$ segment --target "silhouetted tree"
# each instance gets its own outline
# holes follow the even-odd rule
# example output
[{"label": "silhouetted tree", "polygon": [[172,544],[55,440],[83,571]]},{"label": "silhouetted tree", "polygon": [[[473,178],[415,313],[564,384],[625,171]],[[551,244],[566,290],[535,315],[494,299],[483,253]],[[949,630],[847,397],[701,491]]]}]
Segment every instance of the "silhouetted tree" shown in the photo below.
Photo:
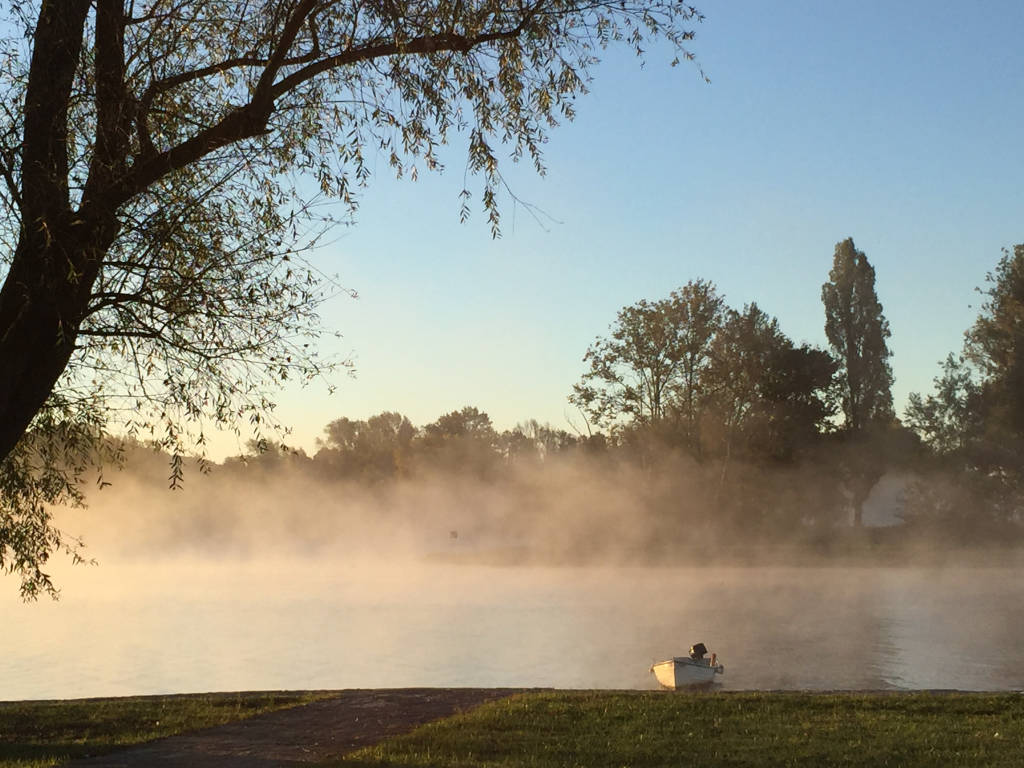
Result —
[{"label": "silhouetted tree", "polygon": [[758,452],[783,461],[791,461],[800,453],[814,448],[820,442],[816,439],[827,427],[829,419],[834,415],[835,407],[830,395],[839,364],[826,351],[804,344],[798,347],[789,344],[777,349],[770,360],[765,382],[762,386],[762,398],[768,415],[762,437],[756,441],[762,447]]},{"label": "silhouetted tree", "polygon": [[521,425],[511,430],[507,430],[498,436],[499,451],[508,464],[527,463],[535,463],[541,460],[540,448],[537,442],[526,434]]},{"label": "silhouetted tree", "polygon": [[710,362],[711,341],[721,322],[724,305],[713,284],[698,280],[672,292],[668,298],[655,302],[641,301],[619,311],[608,338],[597,338],[583,358],[590,366],[568,399],[599,425],[631,424],[652,428],[659,434],[682,431],[685,443],[694,448],[699,445],[698,432],[700,404],[704,383],[702,375]]},{"label": "silhouetted tree", "polygon": [[981,437],[973,446],[971,460],[985,479],[989,501],[998,519],[1021,522],[1020,511],[1024,505],[1024,244],[1018,244],[1011,250],[1004,249],[995,271],[988,275],[987,299],[978,318],[966,335],[965,351],[968,357],[981,371],[980,405]]},{"label": "silhouetted tree", "polygon": [[943,363],[941,376],[934,379],[935,394],[923,397],[918,393],[910,393],[905,414],[905,423],[915,431],[932,451],[939,455],[966,454],[970,444],[982,435],[982,415],[981,388],[974,373],[965,360],[951,353]]},{"label": "silhouetted tree", "polygon": [[966,335],[966,351],[969,358],[981,370],[988,421],[1000,424],[1008,437],[1017,440],[1024,438],[1024,244],[1015,245],[1012,252],[1005,249],[994,273],[988,275],[989,288],[984,292],[987,299],[978,318]]},{"label": "silhouetted tree", "polygon": [[825,332],[840,367],[837,378],[845,429],[855,432],[863,430],[873,423],[888,423],[893,417],[891,388],[893,379],[888,359],[892,355],[887,346],[890,330],[875,291],[875,272],[864,253],[856,249],[853,240],[848,238],[836,245],[833,264],[828,281],[822,286],[822,299],[825,310]]},{"label": "silhouetted tree", "polygon": [[328,467],[329,474],[369,481],[389,479],[401,474],[407,463],[415,430],[408,418],[396,412],[383,412],[364,421],[341,418],[331,422],[324,430],[326,437],[316,458],[319,465]]},{"label": "silhouetted tree", "polygon": [[427,425],[422,429],[415,448],[418,455],[434,468],[471,475],[488,476],[499,460],[498,436],[493,427],[489,415],[470,405],[459,410],[442,415],[437,421]]},{"label": "silhouetted tree", "polygon": [[[40,566],[62,541],[44,511],[75,482],[38,484],[24,470],[35,461],[16,447],[30,427],[40,434],[56,422],[78,421],[83,435],[112,414],[127,412],[143,434],[149,427],[172,453],[204,445],[203,424],[260,426],[272,416],[272,392],[286,379],[316,377],[332,366],[315,355],[320,276],[297,258],[318,226],[302,174],[312,177],[316,194],[332,195],[351,211],[356,205],[355,189],[369,180],[365,148],[386,158],[398,176],[439,167],[436,148],[461,131],[467,138],[469,171],[482,175],[482,205],[497,236],[500,171],[494,143],[506,142],[514,159],[526,157],[542,171],[541,148],[549,127],[572,115],[602,47],[621,42],[641,53],[651,39],[665,39],[683,58],[700,14],[682,1],[576,3],[571,0],[365,3],[351,0],[156,0],[142,4],[113,0],[44,0],[12,3],[0,63],[0,203],[7,213],[0,228],[0,489],[0,567],[19,572],[27,597],[52,586]],[[80,446],[71,467],[100,459],[93,444]]]},{"label": "silhouetted tree", "polygon": [[886,468],[869,448],[869,431],[886,430],[894,418],[891,390],[893,378],[888,360],[891,355],[886,340],[892,335],[875,291],[875,272],[864,253],[856,249],[852,238],[836,244],[833,264],[828,281],[822,286],[822,299],[825,310],[825,332],[840,367],[836,379],[844,420],[843,427],[844,437],[853,447],[847,452],[846,481],[852,495],[853,525],[861,525],[863,504]]},{"label": "silhouetted tree", "polygon": [[1016,526],[1019,534],[1020,510],[1024,501],[1024,245],[1016,245],[1012,251],[1005,249],[995,271],[987,276],[989,287],[983,291],[987,298],[975,323],[965,334],[964,357],[949,355],[935,384],[935,393],[925,397],[911,393],[906,413],[907,422],[933,451],[930,476],[913,491],[912,515],[918,523],[936,525],[948,534],[977,536],[980,532],[1005,538],[1011,532],[1007,526]]},{"label": "silhouetted tree", "polygon": [[713,361],[707,373],[706,420],[716,419],[717,423],[713,431],[719,438],[712,451],[716,456],[738,454],[747,459],[786,461],[793,459],[799,447],[813,443],[833,411],[828,395],[837,366],[828,353],[805,345],[798,347],[781,331],[777,319],[767,315],[755,304],[749,304],[742,313],[728,309],[726,320],[715,337],[712,350]]},{"label": "silhouetted tree", "polygon": [[741,313],[731,309],[727,311],[724,321],[714,337],[711,349],[711,363],[704,384],[710,392],[706,405],[717,416],[719,439],[715,454],[723,457],[723,476],[736,442],[743,442],[741,433],[755,431],[755,423],[765,417],[764,387],[768,384],[771,364],[782,350],[792,346],[791,342],[780,330],[777,319],[770,317],[752,303]]},{"label": "silhouetted tree", "polygon": [[[741,313],[730,309],[712,344],[713,361],[707,374],[709,395],[706,401],[706,436],[715,438],[705,452],[718,458],[720,465],[716,497],[722,507],[729,507],[736,523],[752,524],[754,517],[767,519],[775,504],[772,475],[781,462],[793,461],[799,447],[808,447],[817,440],[820,427],[831,412],[826,402],[836,365],[827,353],[805,347],[797,348],[781,330],[776,319],[767,315],[755,304],[749,304]],[[745,465],[739,473],[730,473],[735,459],[742,460]]]}]

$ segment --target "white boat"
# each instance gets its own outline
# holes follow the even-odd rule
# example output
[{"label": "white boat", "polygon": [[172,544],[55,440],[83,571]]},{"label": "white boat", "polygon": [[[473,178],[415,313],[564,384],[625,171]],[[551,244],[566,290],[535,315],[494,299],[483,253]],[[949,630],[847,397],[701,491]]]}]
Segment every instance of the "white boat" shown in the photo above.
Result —
[{"label": "white boat", "polygon": [[710,659],[703,656],[708,652],[702,643],[698,643],[691,648],[690,656],[676,657],[653,664],[650,670],[660,685],[670,689],[676,689],[691,686],[711,683],[716,674],[724,674],[724,666],[717,662],[717,654],[711,654]]}]

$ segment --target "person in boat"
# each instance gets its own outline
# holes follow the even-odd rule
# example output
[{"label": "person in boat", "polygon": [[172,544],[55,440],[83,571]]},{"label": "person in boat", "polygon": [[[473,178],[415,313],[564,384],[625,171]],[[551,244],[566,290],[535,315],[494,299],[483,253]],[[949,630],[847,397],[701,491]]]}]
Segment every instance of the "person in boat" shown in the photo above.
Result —
[{"label": "person in boat", "polygon": [[690,647],[690,658],[695,662],[699,664],[705,664],[711,667],[715,667],[717,663],[717,655],[712,653],[710,659],[705,660],[704,656],[709,652],[703,643],[697,643]]}]

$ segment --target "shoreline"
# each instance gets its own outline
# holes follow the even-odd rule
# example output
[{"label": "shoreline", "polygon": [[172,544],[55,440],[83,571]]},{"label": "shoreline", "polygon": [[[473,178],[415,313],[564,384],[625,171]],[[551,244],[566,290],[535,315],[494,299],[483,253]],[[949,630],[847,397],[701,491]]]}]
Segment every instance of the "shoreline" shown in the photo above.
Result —
[{"label": "shoreline", "polygon": [[398,686],[393,687],[321,689],[259,689],[228,691],[202,691],[175,693],[129,694],[118,696],[94,696],[40,699],[0,699],[0,708],[23,705],[97,704],[124,701],[167,701],[197,699],[211,699],[232,700],[241,697],[286,697],[309,696],[332,698],[345,694],[387,694],[412,691],[426,693],[453,694],[459,692],[502,692],[507,695],[523,693],[547,693],[581,695],[670,695],[725,696],[770,695],[837,696],[961,695],[965,696],[1024,695],[1024,689],[1011,688],[982,690],[949,688],[926,688],[914,689],[892,688],[856,689],[841,688],[831,689],[804,688],[748,689],[709,688],[698,686],[673,690],[662,688],[572,688],[493,686]]}]

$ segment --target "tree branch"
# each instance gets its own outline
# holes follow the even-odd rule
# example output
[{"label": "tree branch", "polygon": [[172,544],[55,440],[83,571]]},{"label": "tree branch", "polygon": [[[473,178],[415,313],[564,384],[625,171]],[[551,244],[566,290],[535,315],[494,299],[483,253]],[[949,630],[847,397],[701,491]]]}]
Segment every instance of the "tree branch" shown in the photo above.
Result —
[{"label": "tree branch", "polygon": [[81,50],[86,18],[90,5],[89,0],[69,0],[63,2],[43,1],[35,33],[30,73],[25,96],[24,119],[24,143],[22,153],[22,195],[26,208],[26,227],[40,219],[52,218],[68,209],[68,105]]},{"label": "tree branch", "polygon": [[[469,53],[474,49],[496,41],[512,39],[521,34],[539,7],[539,2],[512,28],[470,36],[451,33],[421,36],[402,43],[381,41],[346,50],[306,65],[270,85],[275,75],[286,62],[284,42],[276,49],[249,102],[232,110],[220,120],[179,144],[138,163],[130,169],[116,193],[116,201],[124,202],[163,176],[188,165],[219,148],[266,132],[266,125],[274,101],[308,81],[327,71],[400,54],[424,55],[445,52]],[[288,20],[285,34],[290,34],[292,43],[313,5],[312,0],[305,0]]]},{"label": "tree branch", "polygon": [[95,57],[96,85],[96,142],[83,197],[87,200],[92,194],[109,186],[112,180],[124,175],[128,145],[128,110],[129,101],[125,84],[124,37],[125,18],[122,0],[97,0]]}]

